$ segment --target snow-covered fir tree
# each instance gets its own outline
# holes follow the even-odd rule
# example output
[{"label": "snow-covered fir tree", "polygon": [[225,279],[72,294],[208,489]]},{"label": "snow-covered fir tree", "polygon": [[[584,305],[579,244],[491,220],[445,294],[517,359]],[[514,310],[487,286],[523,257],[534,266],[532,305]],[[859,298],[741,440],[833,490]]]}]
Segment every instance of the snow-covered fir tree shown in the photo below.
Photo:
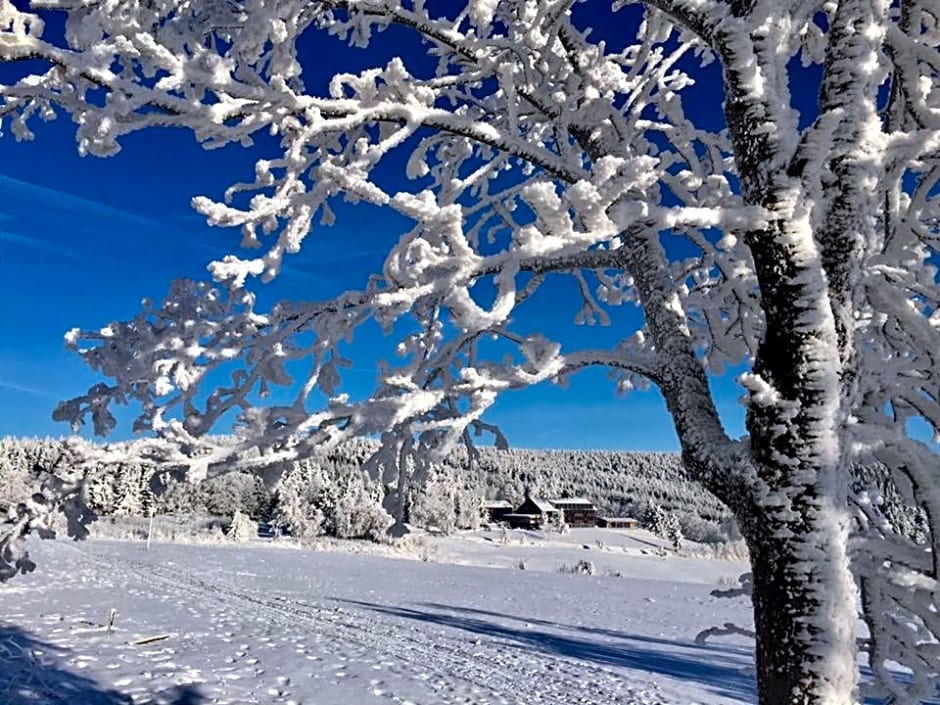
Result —
[{"label": "snow-covered fir tree", "polygon": [[673,514],[664,510],[662,506],[653,501],[647,508],[642,521],[642,525],[651,532],[669,541],[676,552],[682,548],[683,535],[681,526],[677,517]]},{"label": "snow-covered fir tree", "polygon": [[203,501],[209,513],[219,516],[231,516],[238,512],[243,512],[252,518],[257,519],[265,515],[269,511],[270,496],[260,479],[256,476],[248,473],[233,472],[208,480],[202,485]]},{"label": "snow-covered fir tree", "polygon": [[249,541],[257,536],[257,522],[252,520],[250,516],[236,509],[233,515],[229,526],[226,532],[226,536],[233,541],[241,543]]},{"label": "snow-covered fir tree", "polygon": [[283,530],[289,530],[290,534],[300,540],[315,538],[324,534],[324,515],[317,500],[324,479],[319,466],[315,464],[300,464],[285,475],[277,489],[277,499],[274,517],[275,524]]},{"label": "snow-covered fir tree", "polygon": [[114,498],[114,504],[109,513],[127,516],[144,516],[146,512],[146,506],[149,502],[148,496],[149,491],[148,484],[150,472],[142,466],[136,464],[122,465],[113,466],[109,474],[115,479]]},{"label": "snow-covered fir tree", "polygon": [[[16,138],[31,139],[36,119],[69,113],[83,154],[114,155],[125,135],[145,129],[187,128],[208,147],[251,143],[255,134],[273,135],[253,172],[221,198],[196,197],[193,205],[213,225],[239,227],[251,253],[214,262],[211,282],[176,281],[163,303],[147,302],[139,317],[67,336],[92,369],[111,379],[59,407],[55,416],[106,433],[114,428],[113,403],[139,402],[135,427],[172,442],[135,445],[143,458],[188,466],[196,478],[252,463],[270,478],[291,461],[356,436],[381,435],[381,447],[367,463],[399,528],[406,515],[409,482],[421,482],[455,442],[472,449],[473,433],[499,433],[483,416],[501,392],[564,379],[587,367],[606,368],[620,391],[654,384],[674,419],[685,469],[731,509],[750,549],[760,705],[850,705],[858,693],[856,602],[859,593],[869,628],[868,663],[893,702],[913,703],[935,694],[940,668],[936,606],[940,513],[937,447],[925,438],[940,430],[937,184],[940,180],[940,10],[931,0],[623,0],[590,16],[616,32],[617,43],[594,40],[573,0],[474,0],[446,3],[375,0],[78,3],[48,0],[41,7],[67,14],[64,35],[43,36],[44,21],[26,4],[0,0],[0,59],[28,62],[23,80],[0,88],[0,115]],[[333,205],[343,198],[392,210],[414,223],[389,253],[381,274],[330,301],[257,306],[254,290],[336,216]],[[16,539],[63,501],[81,531],[83,470],[110,452],[76,444],[54,469],[60,478],[4,532],[2,575],[31,567]],[[611,346],[580,346],[581,335],[555,340],[524,326],[523,308],[544,296],[556,302],[560,278],[572,283],[571,315],[580,323],[620,322],[619,307],[638,307],[644,322]],[[358,47],[380,41],[387,30],[397,32],[397,59],[306,85],[296,43],[339,37]],[[367,320],[399,335],[396,360],[382,366],[374,393],[355,399],[342,392],[346,339]],[[931,536],[922,544],[897,531],[882,513],[884,491],[856,483],[852,464],[878,460],[907,503],[924,511]],[[735,439],[722,427],[708,378],[741,367],[747,438]],[[238,416],[238,439],[222,444],[206,434],[231,414]],[[890,663],[912,668],[912,678],[894,678]],[[408,182],[383,177],[401,165]],[[696,81],[721,87],[695,94]]]}]

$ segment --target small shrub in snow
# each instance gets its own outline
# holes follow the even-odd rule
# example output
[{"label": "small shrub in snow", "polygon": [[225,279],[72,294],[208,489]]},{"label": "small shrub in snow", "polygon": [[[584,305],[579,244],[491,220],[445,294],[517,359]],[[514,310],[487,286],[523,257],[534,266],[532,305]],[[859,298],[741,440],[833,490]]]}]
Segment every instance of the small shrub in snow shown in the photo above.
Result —
[{"label": "small shrub in snow", "polygon": [[677,512],[676,516],[681,534],[683,538],[697,543],[712,544],[718,544],[728,539],[720,525],[714,522],[705,520],[693,514],[686,512]]},{"label": "small shrub in snow", "polygon": [[747,562],[749,559],[749,553],[745,540],[738,540],[719,543],[687,546],[683,550],[683,555],[687,557],[696,558],[701,558],[726,561],[736,561]]},{"label": "small shrub in snow", "polygon": [[570,574],[595,575],[595,566],[592,561],[582,559],[572,566],[563,565],[559,568],[559,572]]}]

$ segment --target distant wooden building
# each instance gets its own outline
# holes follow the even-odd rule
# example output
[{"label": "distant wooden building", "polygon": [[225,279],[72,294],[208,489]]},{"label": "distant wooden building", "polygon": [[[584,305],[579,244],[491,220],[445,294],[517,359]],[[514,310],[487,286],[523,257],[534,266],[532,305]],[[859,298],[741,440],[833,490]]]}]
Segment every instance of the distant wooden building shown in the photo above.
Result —
[{"label": "distant wooden building", "polygon": [[559,511],[550,503],[544,500],[527,496],[521,505],[512,513],[505,515],[505,520],[514,528],[539,528],[548,524],[555,520]]},{"label": "distant wooden building", "polygon": [[592,502],[584,498],[576,497],[567,497],[548,500],[551,505],[561,512],[565,523],[570,527],[594,527],[597,522],[597,508]]},{"label": "distant wooden building", "polygon": [[597,517],[597,526],[603,528],[612,528],[635,529],[640,525],[637,519],[626,517]]},{"label": "distant wooden building", "polygon": [[541,517],[537,515],[527,514],[510,513],[505,515],[503,519],[511,528],[518,529],[539,529],[542,525],[542,521]]},{"label": "distant wooden building", "polygon": [[486,500],[483,505],[485,521],[489,523],[497,523],[507,521],[505,517],[513,512],[513,507],[511,503],[506,500]]}]

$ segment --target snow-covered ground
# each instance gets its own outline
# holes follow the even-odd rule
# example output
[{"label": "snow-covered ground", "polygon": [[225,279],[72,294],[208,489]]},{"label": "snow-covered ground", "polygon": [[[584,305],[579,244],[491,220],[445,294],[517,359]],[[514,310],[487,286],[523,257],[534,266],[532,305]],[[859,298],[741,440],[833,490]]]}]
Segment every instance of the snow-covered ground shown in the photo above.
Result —
[{"label": "snow-covered ground", "polygon": [[[41,563],[37,572],[0,587],[0,704],[55,703],[110,705],[121,703],[267,703],[332,705],[485,703],[630,705],[639,703],[712,704],[754,702],[748,642],[720,641],[697,647],[693,638],[701,628],[726,622],[750,623],[746,601],[713,599],[708,593],[744,570],[740,563],[649,555],[656,542],[645,532],[577,530],[559,537],[517,533],[504,545],[497,532],[429,539],[420,552],[428,561],[329,551],[298,550],[260,541],[245,546],[153,545],[148,553],[142,543],[106,540],[37,542],[32,549]],[[595,563],[595,576],[559,573],[558,569],[584,559]],[[117,610],[112,630],[105,628],[111,609]]]}]

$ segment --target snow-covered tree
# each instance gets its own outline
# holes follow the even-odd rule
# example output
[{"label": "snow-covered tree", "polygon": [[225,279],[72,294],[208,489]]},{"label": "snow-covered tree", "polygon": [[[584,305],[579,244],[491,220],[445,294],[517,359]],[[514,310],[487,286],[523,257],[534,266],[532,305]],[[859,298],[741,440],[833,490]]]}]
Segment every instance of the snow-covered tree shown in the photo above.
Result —
[{"label": "snow-covered tree", "polygon": [[223,516],[230,516],[239,511],[255,519],[261,517],[269,508],[270,498],[259,478],[251,474],[239,472],[233,472],[206,481],[202,489],[206,509],[212,514]]},{"label": "snow-covered tree", "polygon": [[411,504],[409,515],[412,524],[427,528],[438,530],[446,534],[452,533],[457,527],[455,486],[446,475],[440,476],[436,472],[434,477],[428,478],[420,489],[415,488],[415,495]]},{"label": "snow-covered tree", "polygon": [[[857,692],[856,599],[859,587],[870,631],[869,661],[894,702],[915,702],[935,690],[940,669],[936,613],[938,533],[920,545],[884,522],[876,490],[853,486],[852,462],[881,461],[908,503],[923,510],[928,527],[940,526],[937,447],[924,439],[940,429],[937,197],[940,178],[940,9],[930,0],[622,0],[609,10],[570,0],[470,0],[465,3],[370,0],[42,2],[67,14],[64,36],[43,36],[43,18],[22,5],[0,0],[0,59],[28,62],[24,79],[0,88],[0,114],[16,138],[32,138],[33,123],[63,110],[76,122],[81,153],[115,155],[124,136],[146,128],[187,128],[208,147],[250,143],[263,130],[278,146],[220,200],[198,196],[193,204],[213,225],[237,227],[258,256],[229,256],[211,266],[213,282],[177,281],[162,304],[148,303],[136,318],[67,337],[91,367],[111,380],[58,407],[56,418],[113,429],[112,403],[140,403],[135,429],[154,432],[175,445],[135,445],[148,458],[189,465],[195,477],[247,462],[269,468],[358,435],[381,435],[382,445],[369,464],[401,523],[408,490],[451,445],[494,430],[482,416],[501,392],[565,378],[587,367],[607,368],[620,392],[652,383],[660,390],[675,423],[686,470],[732,509],[751,552],[759,701],[763,705],[848,705]],[[341,199],[392,209],[415,224],[390,251],[380,275],[329,302],[284,302],[260,311],[252,289],[273,277],[310,234],[332,222]],[[571,312],[579,323],[608,323],[623,304],[641,310],[644,321],[614,346],[580,348],[578,336],[556,341],[525,326],[524,308],[540,297],[556,297],[565,278],[578,293]],[[356,400],[341,392],[345,342],[357,326],[373,319],[400,337],[397,362],[384,364],[374,393]],[[398,58],[306,88],[297,42],[379,43],[392,33]],[[743,367],[747,438],[735,440],[724,429],[709,387],[709,375]],[[59,479],[7,529],[15,537],[62,498],[81,516],[79,446]],[[233,412],[239,417],[238,442],[218,444],[205,434]],[[4,541],[5,573],[30,566],[19,545]],[[914,670],[914,678],[897,680],[887,667],[896,661]],[[593,39],[585,17],[615,39]],[[385,178],[400,165],[410,182]],[[302,361],[309,367],[300,381],[289,375]],[[275,384],[287,391],[257,402]]]},{"label": "snow-covered tree", "polygon": [[413,525],[435,528],[445,533],[450,533],[457,529],[478,529],[483,519],[484,476],[479,467],[474,468],[475,472],[465,466],[466,454],[456,454],[446,458],[445,462],[434,467],[420,487],[414,487],[410,501],[409,518]]},{"label": "snow-covered tree", "polygon": [[171,515],[181,519],[188,517],[207,510],[204,494],[201,487],[182,480],[177,480],[170,478],[162,492],[157,496],[157,513]]},{"label": "snow-covered tree", "polygon": [[680,522],[674,515],[669,515],[667,519],[665,538],[671,543],[673,550],[677,552],[681,550],[684,538]]},{"label": "snow-covered tree", "polygon": [[114,505],[111,509],[111,513],[127,516],[144,516],[149,502],[148,493],[148,486],[149,475],[145,469],[135,463],[126,465],[119,465],[109,468],[109,474],[114,480]]},{"label": "snow-covered tree", "polygon": [[675,513],[666,511],[660,504],[654,502],[649,504],[643,517],[643,527],[660,537],[669,541],[672,545],[674,550],[678,551],[682,548],[683,535],[681,525]]},{"label": "snow-covered tree", "polygon": [[57,453],[56,442],[36,439],[22,439],[0,438],[0,517],[30,495],[37,480],[35,469],[45,463]]},{"label": "snow-covered tree", "polygon": [[[292,536],[302,540],[324,535],[324,515],[316,499],[317,494],[322,481],[318,465],[299,465],[285,476],[278,487],[274,521],[279,527],[288,528]],[[316,477],[310,477],[311,472],[317,473]]]},{"label": "snow-covered tree", "polygon": [[285,474],[278,485],[276,496],[275,521],[290,528],[292,536],[302,539],[312,538],[323,535],[330,535],[342,538],[374,538],[382,534],[392,520],[383,509],[380,498],[371,483],[366,482],[359,467],[335,462],[323,457],[314,457],[297,462]]},{"label": "snow-covered tree", "polygon": [[237,509],[232,516],[231,522],[226,532],[226,536],[233,541],[241,543],[249,541],[257,536],[257,522],[253,521],[250,516]]}]

